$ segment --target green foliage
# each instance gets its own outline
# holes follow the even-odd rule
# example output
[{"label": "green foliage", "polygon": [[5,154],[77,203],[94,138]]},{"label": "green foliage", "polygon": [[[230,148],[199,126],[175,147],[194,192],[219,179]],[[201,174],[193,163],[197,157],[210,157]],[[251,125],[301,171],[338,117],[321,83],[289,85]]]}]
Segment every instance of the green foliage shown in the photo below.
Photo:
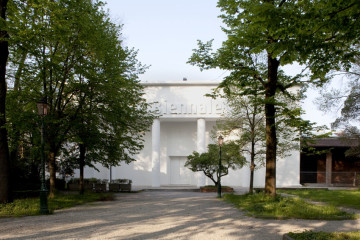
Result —
[{"label": "green foliage", "polygon": [[[99,181],[99,179],[93,178],[85,178],[83,179],[84,183],[85,184],[98,183]],[[69,184],[76,183],[74,184],[79,184],[80,180],[79,178],[73,178],[69,180],[68,183]]]},{"label": "green foliage", "polygon": [[[328,73],[335,69],[348,68],[354,60],[359,51],[355,46],[359,41],[360,37],[359,4],[357,0],[339,0],[285,1],[278,0],[272,1],[248,0],[218,0],[218,6],[223,13],[221,17],[226,26],[222,29],[227,35],[227,39],[217,51],[212,51],[212,41],[204,43],[198,40],[198,46],[189,60],[190,64],[199,66],[201,70],[213,68],[219,68],[230,72],[220,86],[227,93],[232,91],[231,86],[237,86],[239,90],[238,95],[243,96],[252,96],[256,93],[264,98],[264,102],[266,121],[266,172],[265,191],[275,197],[276,171],[277,132],[279,127],[276,123],[277,116],[284,116],[284,123],[291,127],[297,127],[302,132],[302,128],[309,129],[311,124],[300,119],[301,109],[288,107],[288,100],[297,101],[289,89],[303,86],[308,83],[320,85],[328,81]],[[292,63],[298,63],[304,68],[298,73],[286,74],[282,68]]]},{"label": "green foliage", "polygon": [[273,1],[223,0],[219,0],[218,5],[224,13],[221,17],[227,26],[226,33],[232,38],[234,43],[241,44],[248,46],[249,52],[260,53],[265,49],[275,57],[279,58],[282,66],[296,61],[302,64],[307,64],[311,71],[311,80],[319,79],[323,81],[326,73],[333,69],[337,69],[342,66],[347,67],[357,51],[353,44],[359,41],[359,3],[355,0],[339,0],[285,1],[277,0]]},{"label": "green foliage", "polygon": [[[265,127],[265,111],[264,107],[265,101],[263,95],[257,92],[249,93],[249,95],[244,96],[241,94],[242,90],[238,85],[225,85],[223,83],[221,88],[216,89],[212,97],[221,97],[225,98],[229,109],[225,113],[225,118],[217,122],[216,130],[220,131],[226,136],[237,136],[236,143],[239,144],[242,152],[247,152],[249,155],[254,154],[255,161],[263,165],[265,154],[265,140],[266,136]],[[295,99],[299,100],[298,94],[291,94],[291,98],[287,99],[283,94],[279,93],[276,100],[277,107],[276,126],[278,139],[277,154],[281,157],[286,157],[290,150],[299,149],[300,133],[310,135],[308,122],[304,121],[300,118],[302,111]],[[257,89],[261,88],[261,84],[257,83]],[[220,92],[225,89],[226,93],[222,94]],[[252,149],[252,143],[255,147]]]},{"label": "green foliage", "polygon": [[39,199],[37,198],[32,198],[28,199],[20,199],[14,200],[14,202],[13,203],[5,204],[0,205],[0,217],[9,217],[13,216],[17,217],[22,216],[26,216],[39,215]]},{"label": "green foliage", "polygon": [[216,95],[212,95],[218,97],[225,98],[228,106],[229,106],[228,110],[224,114],[224,119],[218,121],[214,132],[220,131],[222,135],[236,137],[235,142],[240,145],[241,152],[247,152],[251,155],[251,144],[256,145],[256,149],[253,149],[254,156],[261,162],[262,155],[265,154],[264,148],[265,134],[265,118],[262,97],[258,95],[250,95],[245,97],[237,94],[238,90],[236,86],[232,86],[232,90],[225,94],[220,94],[221,90],[219,89],[215,90]]},{"label": "green foliage", "polygon": [[[82,195],[74,194],[70,194],[66,195],[62,194],[57,194],[53,199],[48,199],[48,207],[51,214],[56,210],[65,208],[69,208],[74,206],[89,203],[87,202],[113,200],[114,198],[113,193],[87,193]],[[0,204],[0,217],[14,217],[27,216],[40,215],[39,210],[39,198],[29,198],[27,199],[20,199],[16,200],[12,203],[6,204]]]},{"label": "green foliage", "polygon": [[[188,156],[185,165],[187,167],[194,172],[201,171],[214,182],[217,187],[219,176],[219,146],[215,144],[208,144],[208,151],[204,153],[199,153],[194,150],[193,154]],[[246,163],[246,159],[241,155],[239,145],[233,142],[225,142],[221,148],[221,157],[222,163],[220,171],[221,173],[221,177],[228,174],[229,169],[234,169],[240,168]]]},{"label": "green foliage", "polygon": [[[336,130],[342,133],[343,140],[345,141],[350,138],[351,139],[359,139],[360,131],[358,127],[360,110],[360,81],[360,55],[358,55],[350,70],[338,72],[335,74],[340,74],[347,77],[345,81],[346,82],[345,87],[339,87],[335,89],[328,89],[326,85],[322,90],[322,97],[317,99],[317,103],[322,111],[326,112],[330,111],[337,112],[341,109],[341,116],[336,119],[332,124],[332,129]],[[351,156],[360,157],[360,146],[355,146],[346,151],[346,156]],[[359,49],[360,45],[357,46]]]},{"label": "green foliage", "polygon": [[344,240],[356,240],[360,239],[360,232],[344,232],[336,233],[338,232],[332,233],[323,232],[307,231],[307,230],[301,233],[291,233],[293,232],[288,233],[289,236],[295,240]]},{"label": "green foliage", "polygon": [[[11,149],[16,152],[20,145],[26,149],[26,159],[33,161],[38,160],[39,130],[40,119],[35,112],[36,102],[45,98],[50,106],[48,114],[45,118],[47,151],[49,158],[50,179],[55,178],[55,159],[61,160],[62,173],[71,173],[70,169],[83,165],[94,167],[94,163],[100,163],[106,167],[119,165],[121,161],[128,163],[134,160],[132,156],[143,148],[143,134],[152,123],[153,115],[148,110],[148,106],[143,97],[143,88],[139,83],[138,77],[146,68],[137,61],[135,50],[124,47],[121,38],[121,27],[112,23],[108,14],[103,8],[104,2],[83,0],[76,1],[64,0],[56,1],[34,0],[13,0],[10,5],[8,27],[11,38],[9,63],[10,71],[8,82],[9,92],[7,103]],[[79,145],[84,146],[83,164],[79,164],[80,154]]]},{"label": "green foliage", "polygon": [[360,209],[360,191],[346,190],[326,190],[322,189],[314,190],[309,189],[305,190],[300,189],[298,190],[279,190],[279,191],[290,194],[296,195],[302,198],[306,198],[311,200],[325,202],[335,206],[340,206],[352,208]]},{"label": "green foliage", "polygon": [[336,119],[332,126],[332,127],[336,129],[340,128],[349,128],[349,136],[353,131],[352,135],[359,134],[353,130],[356,130],[353,125],[354,123],[358,122],[358,116],[360,112],[359,106],[360,88],[359,82],[360,70],[360,61],[358,60],[354,65],[354,69],[352,73],[346,74],[349,78],[346,85],[343,89],[339,88],[335,89],[328,89],[325,87],[323,88],[322,97],[317,99],[317,103],[322,111],[337,111],[341,109],[341,116]]},{"label": "green foliage", "polygon": [[238,195],[230,194],[224,195],[224,200],[233,204],[237,207],[247,211],[247,215],[257,217],[264,218],[285,219],[289,218],[306,219],[323,219],[330,220],[351,219],[355,219],[356,215],[347,213],[338,209],[333,206],[325,205],[314,205],[298,198],[276,196],[276,198],[270,197],[261,193],[255,194]]},{"label": "green foliage", "polygon": [[[236,86],[231,86],[231,90],[232,91],[225,91],[225,94],[220,94],[218,89],[214,91],[216,95],[225,98],[229,107],[225,114],[225,118],[221,120],[218,120],[215,128],[215,132],[221,132],[222,135],[237,139],[234,142],[239,145],[240,151],[243,155],[246,154],[250,155],[250,160],[248,164],[251,172],[250,177],[249,192],[252,193],[253,191],[254,172],[257,165],[264,166],[265,148],[265,115],[263,102],[261,97],[256,93],[253,94],[255,95],[243,96],[237,94],[238,90]],[[228,85],[225,87],[229,88],[230,86]]]}]

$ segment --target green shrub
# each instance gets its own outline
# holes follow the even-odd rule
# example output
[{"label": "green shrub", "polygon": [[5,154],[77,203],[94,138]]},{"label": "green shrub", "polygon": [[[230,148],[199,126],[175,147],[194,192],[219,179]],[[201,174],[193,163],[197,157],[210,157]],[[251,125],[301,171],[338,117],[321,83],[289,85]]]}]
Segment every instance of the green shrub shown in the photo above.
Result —
[{"label": "green shrub", "polygon": [[[84,184],[100,183],[98,182],[102,180],[100,180],[95,178],[84,178]],[[71,183],[78,184],[79,184],[80,180],[79,178],[73,178],[69,180],[68,183],[69,184],[73,184]]]},{"label": "green shrub", "polygon": [[38,190],[30,190],[18,191],[14,191],[12,192],[13,196],[14,199],[18,199],[31,198],[39,197],[40,193],[40,189]]},{"label": "green shrub", "polygon": [[128,179],[115,179],[111,181],[111,183],[124,184],[131,184],[132,182],[132,180]]}]

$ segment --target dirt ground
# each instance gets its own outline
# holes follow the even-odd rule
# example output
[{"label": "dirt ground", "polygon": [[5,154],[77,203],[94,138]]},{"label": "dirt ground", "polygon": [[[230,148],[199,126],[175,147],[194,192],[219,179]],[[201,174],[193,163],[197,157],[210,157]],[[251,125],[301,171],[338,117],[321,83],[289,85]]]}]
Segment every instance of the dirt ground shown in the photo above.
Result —
[{"label": "dirt ground", "polygon": [[257,240],[268,239],[280,240],[284,234],[291,231],[300,232],[304,230],[327,231],[352,231],[360,229],[360,220],[329,221],[313,220],[267,220],[248,217],[242,212],[230,205],[216,198],[216,193],[182,192],[156,192],[147,191],[139,193],[130,193],[118,194],[115,201],[107,202],[98,202],[63,210],[56,211],[54,215],[16,218],[0,218],[0,239],[138,239],[252,239]]}]

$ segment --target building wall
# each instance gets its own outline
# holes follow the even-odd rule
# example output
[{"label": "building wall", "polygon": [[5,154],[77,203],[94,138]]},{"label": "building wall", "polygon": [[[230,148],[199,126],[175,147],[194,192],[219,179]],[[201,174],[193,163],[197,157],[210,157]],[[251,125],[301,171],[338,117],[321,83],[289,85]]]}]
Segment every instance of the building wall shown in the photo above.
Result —
[{"label": "building wall", "polygon": [[[196,148],[196,122],[176,123],[165,122],[161,124],[162,130],[161,138],[160,181],[160,185],[172,185],[171,180],[171,173],[170,164],[171,158],[180,156],[184,158],[192,153]],[[142,152],[136,156],[136,161],[129,164],[123,164],[118,167],[112,167],[112,179],[124,178],[128,179],[132,179],[134,186],[151,186],[152,180],[151,151],[151,144],[146,144]],[[277,187],[299,186],[299,175],[300,169],[299,165],[300,159],[298,151],[293,151],[292,156],[277,161]],[[235,186],[248,187],[250,182],[250,170],[248,164],[239,170],[230,170],[228,175],[222,178],[222,185]],[[86,167],[85,176],[87,178],[94,177],[100,179],[109,179],[110,175],[109,169],[104,168],[100,165],[98,165],[100,172]],[[264,187],[265,177],[265,167],[255,170],[254,179],[254,187]],[[207,124],[206,130],[207,140],[206,145],[211,142],[210,135],[214,121]],[[191,172],[190,177],[190,182],[182,184],[197,185],[197,174]],[[148,132],[145,137],[145,143],[151,142],[151,132]],[[210,185],[214,184],[210,179],[206,179],[205,184]]]},{"label": "building wall", "polygon": [[[175,184],[190,185],[213,185],[211,179],[206,179],[202,173],[194,173],[183,166],[187,156],[194,151],[206,151],[206,147],[209,143],[213,143],[217,140],[211,138],[211,133],[217,119],[221,118],[225,108],[224,104],[220,99],[214,100],[203,95],[209,93],[218,85],[213,83],[192,83],[182,82],[180,83],[165,83],[159,84],[153,83],[145,84],[146,99],[149,103],[153,103],[152,110],[157,112],[160,116],[160,132],[159,136],[160,150],[160,158],[154,159],[153,137],[152,128],[145,134],[145,145],[143,150],[139,154],[135,156],[136,161],[129,164],[123,164],[118,167],[112,167],[112,179],[124,178],[132,180],[134,186],[152,186],[154,183],[154,175],[161,185],[171,185]],[[293,151],[290,157],[277,160],[277,187],[299,185],[300,161],[300,155],[298,151]],[[228,175],[222,178],[222,185],[249,187],[250,178],[250,173],[249,166],[245,166],[239,170],[230,170]],[[102,179],[109,179],[110,171],[100,166],[96,166],[100,169],[100,173],[86,167],[85,174],[86,178],[94,177]],[[263,187],[265,180],[265,167],[260,167],[255,171],[254,182],[254,187]],[[205,131],[198,136],[198,131],[203,131],[199,125],[199,121],[205,122]],[[160,161],[160,170],[154,170],[154,162]]]}]

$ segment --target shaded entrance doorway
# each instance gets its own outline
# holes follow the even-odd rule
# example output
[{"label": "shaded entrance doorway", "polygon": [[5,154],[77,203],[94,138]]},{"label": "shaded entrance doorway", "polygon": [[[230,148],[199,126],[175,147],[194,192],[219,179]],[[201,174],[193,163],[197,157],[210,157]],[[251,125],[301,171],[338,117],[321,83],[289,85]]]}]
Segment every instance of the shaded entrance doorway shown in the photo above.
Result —
[{"label": "shaded entrance doorway", "polygon": [[177,185],[190,185],[191,183],[191,177],[192,171],[188,169],[188,168],[184,166],[187,159],[187,157],[183,156],[171,156],[170,159],[170,184]]}]

